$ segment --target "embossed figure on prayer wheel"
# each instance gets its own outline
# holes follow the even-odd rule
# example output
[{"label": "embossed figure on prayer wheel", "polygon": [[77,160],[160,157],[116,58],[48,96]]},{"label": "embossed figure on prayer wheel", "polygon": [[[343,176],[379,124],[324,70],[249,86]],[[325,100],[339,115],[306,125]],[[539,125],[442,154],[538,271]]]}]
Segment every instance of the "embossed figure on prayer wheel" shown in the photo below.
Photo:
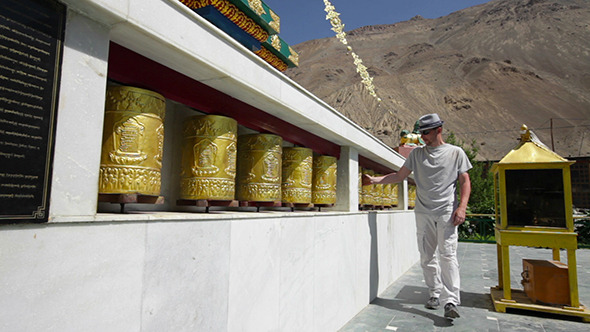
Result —
[{"label": "embossed figure on prayer wheel", "polygon": [[236,187],[236,198],[241,201],[260,202],[280,202],[281,198],[282,154],[282,137],[270,134],[251,134],[238,136],[238,153]]},{"label": "embossed figure on prayer wheel", "polygon": [[183,137],[181,171],[180,198],[188,200],[233,200],[235,195],[236,160],[237,156],[237,121],[228,117],[215,115],[202,115],[190,117],[186,120],[183,131]]},{"label": "embossed figure on prayer wheel", "polygon": [[312,176],[313,152],[310,148],[296,147],[287,147],[283,148],[282,161],[282,182],[281,186],[283,203],[311,203],[312,199]]},{"label": "embossed figure on prayer wheel", "polygon": [[337,170],[337,158],[330,156],[315,156],[313,160],[312,196],[312,204],[323,204],[330,205],[336,203]]},{"label": "embossed figure on prayer wheel", "polygon": [[105,110],[105,116],[99,182],[99,193],[114,194],[125,194],[134,193],[148,195],[160,195],[161,173],[164,137],[165,97],[157,93],[139,88],[124,86],[107,87]]}]

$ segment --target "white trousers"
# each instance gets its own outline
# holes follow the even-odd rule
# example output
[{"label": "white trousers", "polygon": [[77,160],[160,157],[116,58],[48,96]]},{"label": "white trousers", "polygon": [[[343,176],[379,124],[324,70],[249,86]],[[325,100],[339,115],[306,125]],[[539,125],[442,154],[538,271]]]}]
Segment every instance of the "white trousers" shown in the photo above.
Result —
[{"label": "white trousers", "polygon": [[429,290],[430,297],[436,297],[440,299],[441,304],[452,303],[456,305],[460,305],[460,281],[459,266],[457,258],[457,251],[458,239],[457,226],[454,226],[451,219],[452,212],[441,215],[431,215],[420,213],[415,213],[417,225],[417,238],[421,261],[421,265],[423,272],[425,282]]}]

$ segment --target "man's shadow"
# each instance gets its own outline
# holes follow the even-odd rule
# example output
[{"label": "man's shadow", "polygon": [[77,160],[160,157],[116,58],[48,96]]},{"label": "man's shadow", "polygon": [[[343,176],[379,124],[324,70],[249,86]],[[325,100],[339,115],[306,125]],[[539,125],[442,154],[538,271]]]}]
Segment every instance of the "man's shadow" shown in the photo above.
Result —
[{"label": "man's shadow", "polygon": [[[434,326],[441,327],[453,326],[453,321],[445,318],[436,311],[432,311],[423,307],[428,299],[428,289],[424,287],[413,286],[404,286],[393,299],[377,297],[370,303],[392,310],[422,316],[433,321]],[[489,294],[485,294],[466,292],[461,292],[461,306],[483,309],[493,311],[493,304]],[[415,308],[407,305],[422,305],[422,309]]]}]

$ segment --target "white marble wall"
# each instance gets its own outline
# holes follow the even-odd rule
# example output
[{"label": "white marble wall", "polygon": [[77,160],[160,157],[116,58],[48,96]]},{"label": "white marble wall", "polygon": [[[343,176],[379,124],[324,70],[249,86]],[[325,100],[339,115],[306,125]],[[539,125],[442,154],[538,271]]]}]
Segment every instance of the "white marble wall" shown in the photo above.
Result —
[{"label": "white marble wall", "polygon": [[146,238],[146,224],[73,224],[63,227],[51,225],[0,226],[0,314],[0,331],[22,332],[31,331],[141,331],[142,318],[140,307],[142,301]]},{"label": "white marble wall", "polygon": [[271,331],[336,331],[370,302],[371,298],[382,291],[417,261],[414,220],[412,212],[389,212],[348,214],[340,213],[288,213],[266,212],[257,217],[246,214],[234,214],[232,219],[223,218],[207,220],[89,223],[6,226],[0,227],[0,309],[0,331],[7,331]]},{"label": "white marble wall", "polygon": [[141,282],[143,298],[141,302],[141,331],[227,331],[229,277],[230,273],[231,233],[232,224],[224,219],[206,222],[163,222],[149,223],[146,228],[145,237],[145,257]]}]

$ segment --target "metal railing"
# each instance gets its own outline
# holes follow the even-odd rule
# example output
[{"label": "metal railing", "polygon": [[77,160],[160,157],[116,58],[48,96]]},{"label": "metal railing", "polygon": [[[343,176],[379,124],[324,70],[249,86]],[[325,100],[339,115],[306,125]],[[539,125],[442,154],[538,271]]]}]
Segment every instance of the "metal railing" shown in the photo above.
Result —
[{"label": "metal railing", "polygon": [[458,229],[459,235],[459,241],[466,242],[492,243],[496,243],[495,238],[495,233],[494,229],[495,225],[495,214],[467,214],[465,223],[461,224]]}]

